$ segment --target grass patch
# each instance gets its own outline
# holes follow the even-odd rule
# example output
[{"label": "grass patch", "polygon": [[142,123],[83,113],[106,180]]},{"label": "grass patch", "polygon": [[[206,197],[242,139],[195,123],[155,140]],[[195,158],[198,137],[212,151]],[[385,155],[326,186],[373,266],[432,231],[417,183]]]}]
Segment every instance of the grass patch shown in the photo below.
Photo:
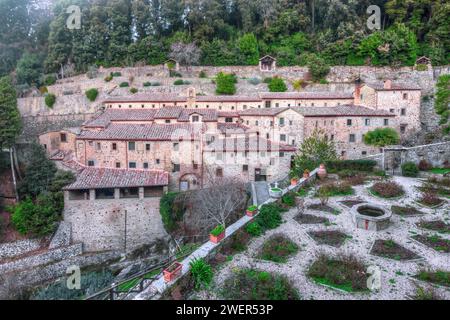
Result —
[{"label": "grass patch", "polygon": [[301,224],[313,224],[330,223],[328,218],[322,217],[317,216],[309,214],[299,214],[294,217],[294,220]]},{"label": "grass patch", "polygon": [[324,212],[336,215],[337,215],[341,212],[339,210],[333,207],[329,206],[325,204],[317,203],[319,204],[312,204],[308,206],[308,209]]},{"label": "grass patch", "polygon": [[444,239],[440,236],[437,234],[433,234],[435,235],[414,235],[412,238],[425,245],[439,252],[445,253],[449,253],[450,251],[450,240]]},{"label": "grass patch", "polygon": [[392,213],[405,217],[411,216],[424,215],[425,213],[413,207],[406,206],[406,207],[401,206],[397,206],[393,205],[391,208]]},{"label": "grass patch", "polygon": [[344,243],[346,239],[350,238],[349,236],[339,231],[333,230],[327,231],[329,230],[325,230],[321,231],[312,231],[307,233],[319,244],[323,244],[338,248],[342,246]]},{"label": "grass patch", "polygon": [[259,259],[281,263],[286,263],[289,257],[297,253],[298,251],[298,246],[293,242],[289,239],[282,235],[275,235],[269,239],[264,243],[261,251],[258,256]]},{"label": "grass patch", "polygon": [[431,221],[422,221],[416,224],[420,228],[421,228],[442,233],[450,233],[450,225],[441,220],[435,220]]},{"label": "grass patch", "polygon": [[450,168],[433,168],[428,171],[434,174],[439,174],[443,175],[447,173],[450,173]]},{"label": "grass patch", "polygon": [[367,284],[366,266],[356,258],[353,256],[343,256],[336,258],[329,257],[323,254],[321,254],[315,262],[311,266],[307,272],[308,276],[316,282],[322,284],[323,284],[349,292],[363,292],[368,291]]},{"label": "grass patch", "polygon": [[403,261],[404,260],[411,260],[421,258],[417,254],[403,247],[392,240],[382,240],[378,239],[380,240],[375,240],[374,244],[370,253],[374,255],[395,260]]},{"label": "grass patch", "polygon": [[417,279],[428,282],[434,284],[450,287],[450,272],[441,270],[434,271],[420,270],[418,274],[414,276]]},{"label": "grass patch", "polygon": [[300,298],[298,292],[290,283],[286,277],[277,274],[251,269],[246,269],[242,270],[239,270],[231,277],[225,280],[222,292],[223,299],[238,300],[297,300]]}]

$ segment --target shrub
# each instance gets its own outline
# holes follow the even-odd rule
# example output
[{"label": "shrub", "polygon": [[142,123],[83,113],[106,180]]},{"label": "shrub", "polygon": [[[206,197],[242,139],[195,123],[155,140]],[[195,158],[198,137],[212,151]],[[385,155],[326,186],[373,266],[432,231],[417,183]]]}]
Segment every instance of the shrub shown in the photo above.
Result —
[{"label": "shrub", "polygon": [[42,86],[39,88],[39,92],[43,95],[47,93],[48,93],[48,88],[46,86]]},{"label": "shrub", "polygon": [[259,224],[256,222],[251,222],[246,226],[246,230],[249,234],[253,236],[257,236],[261,235],[263,231]]},{"label": "shrub", "polygon": [[98,90],[96,88],[92,88],[88,90],[85,93],[86,97],[92,102],[95,101],[98,95]]},{"label": "shrub", "polygon": [[298,251],[298,246],[293,242],[284,236],[282,235],[275,235],[265,242],[259,256],[261,259],[266,260],[272,261],[280,263],[285,263],[288,259],[288,257],[294,254]]},{"label": "shrub", "polygon": [[416,66],[416,70],[419,71],[426,71],[428,70],[428,66],[425,64],[419,64]]},{"label": "shrub", "polygon": [[111,75],[113,77],[118,77],[122,76],[121,72],[112,72]]},{"label": "shrub", "polygon": [[184,83],[185,82],[181,79],[178,79],[174,81],[173,85],[183,85]]},{"label": "shrub", "polygon": [[50,108],[52,108],[54,105],[56,101],[56,96],[54,94],[50,93],[48,94],[46,94],[45,99],[45,104]]},{"label": "shrub", "polygon": [[133,95],[134,94],[138,92],[138,89],[134,87],[132,87],[131,89],[130,87],[130,91]]},{"label": "shrub", "polygon": [[104,80],[106,82],[110,82],[113,78],[113,76],[109,75],[105,77]]},{"label": "shrub", "polygon": [[235,75],[230,74],[226,74],[222,72],[221,72],[216,75],[215,81],[216,83],[216,94],[234,95],[236,92],[236,87],[235,85],[237,81]]},{"label": "shrub", "polygon": [[319,57],[314,54],[310,54],[312,55],[309,55],[307,64],[309,71],[311,74],[313,81],[317,82],[325,78],[329,72],[330,70],[330,66],[323,59]]},{"label": "shrub", "polygon": [[295,197],[294,193],[290,192],[284,195],[281,200],[282,200],[282,203],[290,207],[293,207],[295,204]]},{"label": "shrub", "polygon": [[52,85],[56,83],[56,79],[55,75],[48,75],[46,76],[45,76],[44,80],[44,84],[47,86]]},{"label": "shrub", "polygon": [[349,195],[353,194],[354,190],[352,188],[350,184],[344,181],[340,181],[342,182],[332,182],[321,185],[318,190],[316,196],[320,196],[321,197],[326,196],[330,197],[331,196],[342,196]]},{"label": "shrub", "polygon": [[423,171],[427,171],[431,169],[432,169],[432,165],[427,161],[426,160],[422,160],[420,161],[418,166],[419,170]]},{"label": "shrub", "polygon": [[376,195],[385,198],[391,198],[400,196],[404,194],[404,191],[402,187],[398,184],[394,182],[390,181],[386,182],[378,182],[373,185],[370,190]]},{"label": "shrub", "polygon": [[176,224],[182,217],[185,209],[184,207],[184,203],[178,198],[179,192],[168,192],[161,197],[160,202],[160,212],[162,220],[164,226],[167,231],[172,231],[176,228]]},{"label": "shrub", "polygon": [[283,92],[287,91],[287,87],[283,79],[278,77],[273,77],[268,85],[269,91],[272,92]]},{"label": "shrub", "polygon": [[119,85],[119,87],[129,87],[129,83],[127,82],[121,82]]},{"label": "shrub", "polygon": [[182,77],[182,74],[178,72],[173,70],[169,70],[169,76],[172,77]]},{"label": "shrub", "polygon": [[194,287],[197,291],[198,290],[202,288],[206,288],[210,285],[213,278],[213,271],[211,266],[202,258],[198,259],[196,259],[190,262],[190,270],[194,280]]},{"label": "shrub", "polygon": [[267,84],[269,84],[271,82],[272,78],[273,77],[267,77],[263,79],[263,82]]},{"label": "shrub", "polygon": [[301,89],[305,86],[305,81],[302,79],[297,79],[299,80],[294,80],[292,83],[292,87],[293,85],[294,90],[299,91]]},{"label": "shrub", "polygon": [[399,143],[400,139],[398,134],[396,130],[387,126],[386,128],[378,128],[368,132],[364,136],[364,144],[371,145],[379,147],[383,147],[387,145],[395,145]]},{"label": "shrub", "polygon": [[207,78],[207,76],[206,72],[202,70],[201,72],[200,70],[199,77],[200,78]]},{"label": "shrub", "polygon": [[276,228],[282,223],[281,213],[285,210],[280,207],[275,203],[272,203],[261,206],[259,213],[255,219],[255,222],[258,223],[262,230],[263,231]]},{"label": "shrub", "polygon": [[148,82],[144,82],[143,85],[145,87],[153,86],[152,85],[152,83],[147,81]]},{"label": "shrub", "polygon": [[436,194],[432,192],[424,192],[419,200],[419,202],[427,206],[435,206],[440,204],[441,202],[442,204],[442,200],[438,198]]},{"label": "shrub", "polygon": [[29,197],[19,203],[15,206],[8,209],[12,214],[12,222],[17,231],[22,234],[28,234],[36,236],[44,236],[52,233],[55,229],[60,218],[63,207],[63,196],[61,192],[57,193],[42,194],[34,201]]},{"label": "shrub", "polygon": [[402,171],[402,175],[406,177],[417,177],[419,172],[419,170],[417,166],[414,162],[404,162],[401,167]]},{"label": "shrub", "polygon": [[373,160],[335,160],[333,161],[326,161],[325,164],[327,169],[330,173],[344,170],[363,171],[368,172],[373,171],[374,167],[376,166],[377,162]]}]

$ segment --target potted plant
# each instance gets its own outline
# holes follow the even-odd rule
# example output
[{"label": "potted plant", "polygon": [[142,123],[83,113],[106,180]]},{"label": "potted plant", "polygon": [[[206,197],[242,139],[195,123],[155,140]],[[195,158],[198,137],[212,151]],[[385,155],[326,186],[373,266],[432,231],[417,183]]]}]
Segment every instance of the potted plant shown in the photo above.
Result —
[{"label": "potted plant", "polygon": [[269,195],[273,198],[281,198],[282,194],[282,189],[281,189],[277,187],[273,187],[269,189]]},{"label": "potted plant", "polygon": [[179,276],[180,276],[182,268],[182,264],[176,261],[175,262],[170,265],[170,266],[163,270],[164,280],[167,282],[173,281],[175,279]]},{"label": "potted plant", "polygon": [[305,169],[303,173],[303,177],[304,179],[308,179],[310,175],[310,171],[307,169]]},{"label": "potted plant", "polygon": [[252,205],[248,207],[246,211],[246,215],[250,217],[252,217],[257,214],[258,210],[257,206],[256,205]]},{"label": "potted plant", "polygon": [[217,225],[210,233],[210,241],[214,243],[219,243],[225,236],[225,227],[222,225]]},{"label": "potted plant", "polygon": [[293,171],[291,169],[290,174],[290,176],[291,180],[290,179],[291,186],[296,186],[298,182],[299,178],[297,174]]}]

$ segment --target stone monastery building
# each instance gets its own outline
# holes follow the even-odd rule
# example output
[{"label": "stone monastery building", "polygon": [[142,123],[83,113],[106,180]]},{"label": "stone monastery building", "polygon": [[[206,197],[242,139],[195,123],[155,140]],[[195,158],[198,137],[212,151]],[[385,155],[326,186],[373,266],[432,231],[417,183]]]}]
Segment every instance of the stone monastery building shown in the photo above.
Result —
[{"label": "stone monastery building", "polygon": [[334,141],[338,154],[343,158],[359,158],[378,153],[380,149],[364,145],[363,140],[364,133],[379,127],[393,127],[404,137],[420,130],[420,110],[421,92],[419,87],[397,83],[387,80],[382,83],[368,83],[357,85],[353,94],[329,92],[307,92],[261,93],[250,96],[211,96],[197,95],[194,88],[188,89],[186,96],[162,94],[131,95],[126,97],[110,97],[103,102],[103,110],[80,128],[47,133],[40,136],[40,143],[45,146],[51,158],[78,171],[77,181],[67,187],[73,199],[91,197],[149,197],[161,194],[165,190],[180,190],[195,189],[206,185],[210,177],[233,177],[249,181],[273,181],[286,177],[290,169],[292,158],[299,144],[315,130],[321,130],[326,138]]}]

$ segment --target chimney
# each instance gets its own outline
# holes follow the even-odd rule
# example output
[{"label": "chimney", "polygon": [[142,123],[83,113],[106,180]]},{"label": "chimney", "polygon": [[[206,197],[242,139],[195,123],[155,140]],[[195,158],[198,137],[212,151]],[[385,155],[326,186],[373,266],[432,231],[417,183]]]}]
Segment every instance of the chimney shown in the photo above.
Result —
[{"label": "chimney", "polygon": [[392,87],[392,81],[390,80],[385,80],[384,83],[384,89],[391,89]]},{"label": "chimney", "polygon": [[361,95],[361,85],[357,83],[355,84],[354,99],[354,104],[356,105],[360,105],[361,101],[360,98],[361,98],[360,93]]}]

